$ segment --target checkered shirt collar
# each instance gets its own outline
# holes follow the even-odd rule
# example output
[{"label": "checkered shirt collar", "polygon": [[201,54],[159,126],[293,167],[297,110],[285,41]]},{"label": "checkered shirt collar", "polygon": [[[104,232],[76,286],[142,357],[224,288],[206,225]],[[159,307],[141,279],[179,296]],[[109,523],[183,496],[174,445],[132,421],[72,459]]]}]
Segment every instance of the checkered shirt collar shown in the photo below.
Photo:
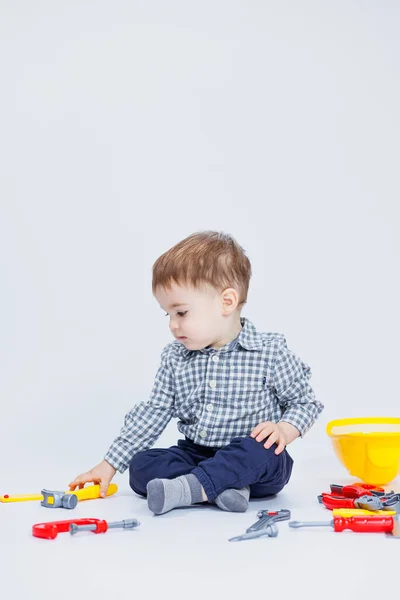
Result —
[{"label": "checkered shirt collar", "polygon": [[[239,345],[245,349],[251,351],[260,351],[263,346],[263,342],[261,334],[258,333],[254,325],[246,318],[241,318],[242,329],[238,336],[219,350],[221,352],[228,352],[234,350]],[[199,352],[204,353],[214,353],[216,349],[208,347],[200,350],[192,350],[185,348],[183,344],[181,344],[181,353],[186,356]]]}]

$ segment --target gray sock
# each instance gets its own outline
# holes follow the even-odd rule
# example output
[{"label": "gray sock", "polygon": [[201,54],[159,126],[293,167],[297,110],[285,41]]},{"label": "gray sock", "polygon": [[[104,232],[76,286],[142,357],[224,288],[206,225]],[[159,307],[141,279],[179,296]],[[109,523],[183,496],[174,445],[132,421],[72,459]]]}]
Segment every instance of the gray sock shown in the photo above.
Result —
[{"label": "gray sock", "polygon": [[244,512],[247,510],[250,493],[250,489],[248,486],[240,489],[227,489],[218,495],[214,501],[217,506],[223,510],[233,512]]},{"label": "gray sock", "polygon": [[198,479],[193,474],[188,474],[171,480],[167,479],[153,479],[147,485],[147,500],[149,509],[156,515],[166,513],[174,508],[188,506],[203,501],[202,492],[202,487]]}]

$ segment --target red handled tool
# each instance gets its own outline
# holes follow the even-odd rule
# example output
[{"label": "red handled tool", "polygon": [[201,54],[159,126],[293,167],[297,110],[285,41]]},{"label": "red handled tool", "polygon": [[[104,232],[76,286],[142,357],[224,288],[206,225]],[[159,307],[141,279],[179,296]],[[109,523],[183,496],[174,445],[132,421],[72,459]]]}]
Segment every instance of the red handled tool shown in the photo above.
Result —
[{"label": "red handled tool", "polygon": [[319,502],[327,508],[331,510],[338,508],[354,508],[366,510],[394,510],[398,511],[400,506],[400,494],[393,494],[386,496],[376,496],[366,494],[357,498],[353,498],[337,495],[323,493],[317,497]]},{"label": "red handled tool", "polygon": [[376,495],[376,496],[393,494],[393,492],[385,492],[384,488],[370,484],[360,483],[354,483],[356,484],[348,485],[344,486],[336,484],[330,484],[331,494],[336,496],[340,496],[350,498],[357,498],[364,495]]},{"label": "red handled tool", "polygon": [[72,535],[82,530],[89,530],[95,533],[104,533],[111,528],[121,528],[132,529],[141,524],[135,519],[130,519],[118,522],[107,523],[107,521],[95,518],[83,518],[81,519],[69,520],[41,523],[33,525],[32,530],[32,535],[39,538],[50,539],[55,539],[59,533],[66,532],[70,532]]},{"label": "red handled tool", "polygon": [[324,493],[318,497],[319,502],[327,508],[331,510],[338,508],[357,508],[367,510],[383,510],[383,505],[378,497],[367,495],[360,496],[359,498],[352,498],[340,496],[335,496],[331,494],[326,494]]},{"label": "red handled tool", "polygon": [[335,532],[341,532],[347,529],[349,529],[355,532],[377,532],[392,533],[397,522],[392,516],[373,515],[371,516],[355,516],[349,517],[335,516],[331,521],[311,522],[293,521],[289,522],[289,526],[293,528],[308,527],[331,526]]}]

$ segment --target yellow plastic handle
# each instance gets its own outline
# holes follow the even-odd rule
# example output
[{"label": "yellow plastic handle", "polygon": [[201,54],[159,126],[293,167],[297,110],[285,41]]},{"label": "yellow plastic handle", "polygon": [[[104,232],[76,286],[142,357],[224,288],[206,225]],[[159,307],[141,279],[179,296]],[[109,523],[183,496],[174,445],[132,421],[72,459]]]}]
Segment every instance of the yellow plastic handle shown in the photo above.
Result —
[{"label": "yellow plastic handle", "polygon": [[[73,491],[69,490],[65,493],[75,494],[78,498],[79,501],[83,500],[100,498],[100,484],[94,484],[83,488],[79,489]],[[118,489],[117,485],[114,483],[110,483],[107,491],[105,496],[109,496],[116,493]]]},{"label": "yellow plastic handle", "polygon": [[39,494],[23,494],[21,495],[17,495],[7,496],[9,495],[0,496],[0,502],[5,503],[15,502],[32,501],[39,501],[43,500],[43,495]]},{"label": "yellow plastic handle", "polygon": [[335,516],[339,516],[348,517],[360,515],[384,515],[388,516],[392,515],[393,516],[397,514],[395,510],[379,510],[373,511],[362,509],[343,508],[341,509],[333,509],[331,513]]}]

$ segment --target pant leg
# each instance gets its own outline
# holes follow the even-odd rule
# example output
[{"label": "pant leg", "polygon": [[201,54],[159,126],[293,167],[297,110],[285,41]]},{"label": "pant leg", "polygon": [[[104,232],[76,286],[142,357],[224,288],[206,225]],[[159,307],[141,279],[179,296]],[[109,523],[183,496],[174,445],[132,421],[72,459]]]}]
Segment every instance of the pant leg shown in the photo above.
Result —
[{"label": "pant leg", "polygon": [[154,448],[137,453],[133,458],[129,466],[130,480],[130,486],[134,492],[143,496],[147,495],[146,487],[148,482],[155,478],[161,478],[172,479],[176,477],[190,473],[197,465],[201,461],[214,455],[217,450],[212,448],[204,448],[195,444],[186,438],[185,440],[178,440],[178,445],[165,449],[160,449]]},{"label": "pant leg", "polygon": [[263,487],[253,487],[255,495],[266,492],[262,495],[274,494],[281,490],[289,480],[292,470],[293,460],[285,449],[280,455],[275,455],[276,444],[267,450],[263,444],[250,437],[234,438],[231,443],[216,452],[214,456],[200,462],[191,472],[198,478],[204,489],[210,502],[224,490],[230,488],[240,488],[246,486],[252,486],[261,482]]},{"label": "pant leg", "polygon": [[[284,464],[280,479],[270,482],[269,480],[268,473],[263,477],[257,483],[250,485],[250,497],[257,498],[261,498],[272,495],[276,495],[283,489],[290,479],[293,465],[293,460],[288,453],[285,451],[289,460]],[[276,445],[274,445],[275,450]]]}]

